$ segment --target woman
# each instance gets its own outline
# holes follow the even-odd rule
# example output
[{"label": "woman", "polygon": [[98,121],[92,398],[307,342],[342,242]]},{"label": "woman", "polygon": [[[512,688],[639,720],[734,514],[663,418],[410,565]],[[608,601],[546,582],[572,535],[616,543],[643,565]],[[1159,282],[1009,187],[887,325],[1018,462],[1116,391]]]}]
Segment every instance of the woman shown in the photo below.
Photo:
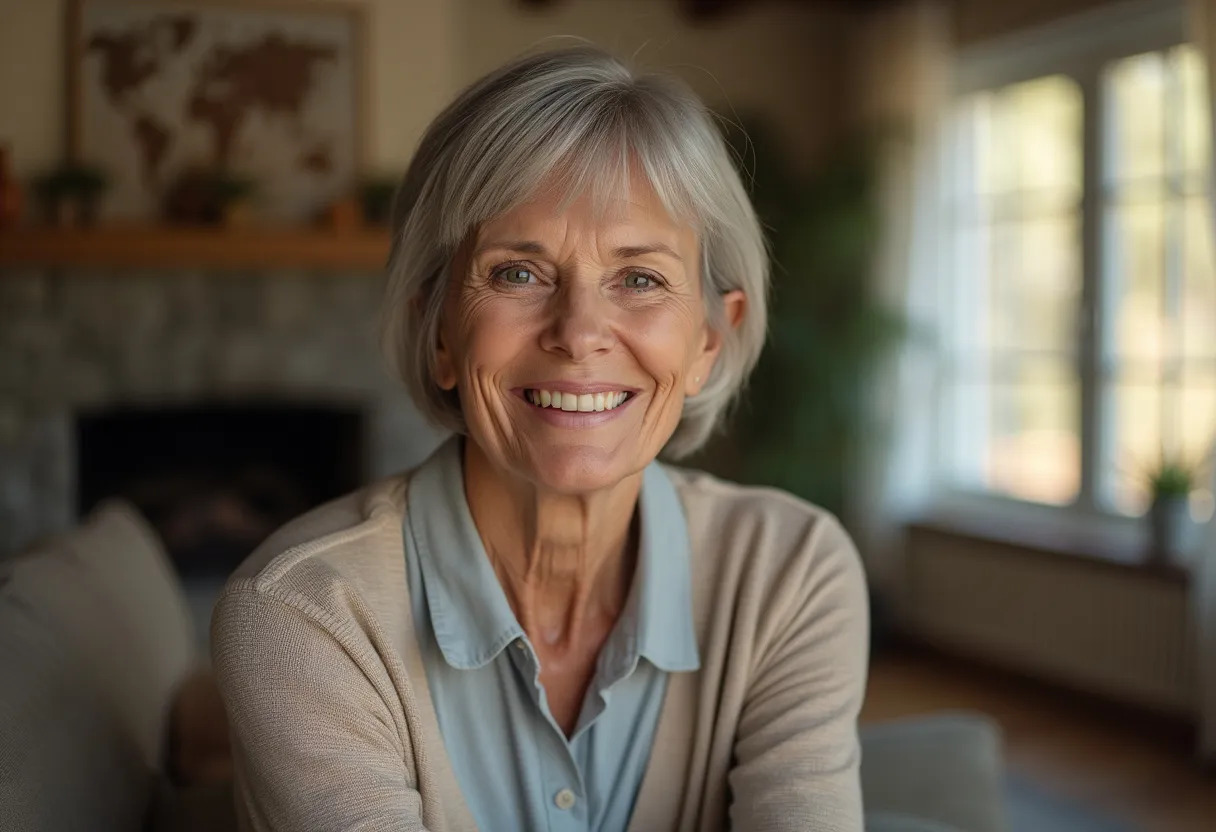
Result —
[{"label": "woman", "polygon": [[240,811],[248,828],[263,830],[701,830],[861,830],[856,718],[864,687],[867,628],[863,578],[854,549],[832,517],[781,492],[733,485],[654,462],[660,451],[674,458],[700,447],[757,359],[765,333],[766,254],[756,218],[709,113],[685,87],[666,77],[636,76],[601,51],[579,48],[522,58],[475,83],[437,118],[424,137],[397,196],[384,332],[386,347],[419,406],[455,435],[420,467],[315,510],[276,533],[233,577],[214,615],[214,661],[233,727]]}]

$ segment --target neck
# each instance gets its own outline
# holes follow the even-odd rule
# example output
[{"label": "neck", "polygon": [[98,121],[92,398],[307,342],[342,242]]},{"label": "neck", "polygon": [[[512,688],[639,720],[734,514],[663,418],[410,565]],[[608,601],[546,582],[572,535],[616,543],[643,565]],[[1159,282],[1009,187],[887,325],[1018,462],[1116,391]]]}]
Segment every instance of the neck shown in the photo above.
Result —
[{"label": "neck", "polygon": [[637,550],[634,514],[642,477],[640,472],[603,491],[575,496],[550,492],[495,468],[473,441],[464,441],[464,476],[466,497],[479,534],[515,614],[532,642],[558,653],[575,648],[580,638],[606,634],[623,610],[632,580]]}]

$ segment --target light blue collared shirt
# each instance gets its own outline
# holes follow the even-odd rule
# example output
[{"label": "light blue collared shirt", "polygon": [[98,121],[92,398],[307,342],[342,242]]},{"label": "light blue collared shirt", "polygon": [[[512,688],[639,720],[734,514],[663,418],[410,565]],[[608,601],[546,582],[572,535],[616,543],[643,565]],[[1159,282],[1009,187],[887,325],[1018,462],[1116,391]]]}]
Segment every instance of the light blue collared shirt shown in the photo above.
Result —
[{"label": "light blue collared shirt", "polygon": [[411,477],[403,532],[410,597],[429,687],[448,756],[479,829],[484,832],[530,830],[613,832],[626,829],[650,754],[668,673],[700,669],[692,616],[688,533],[680,499],[662,466],[654,462],[645,469],[639,498],[640,548],[634,580],[624,610],[601,651],[573,736],[568,740],[551,715],[539,677],[540,665],[529,639],[515,617],[485,551],[468,506],[463,485],[462,442],[455,436],[439,448]]}]

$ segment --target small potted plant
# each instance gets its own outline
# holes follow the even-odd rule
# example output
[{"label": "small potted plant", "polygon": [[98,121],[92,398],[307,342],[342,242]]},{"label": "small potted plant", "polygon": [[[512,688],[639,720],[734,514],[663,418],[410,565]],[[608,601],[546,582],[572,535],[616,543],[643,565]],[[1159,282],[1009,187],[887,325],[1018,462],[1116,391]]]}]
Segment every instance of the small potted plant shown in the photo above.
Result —
[{"label": "small potted plant", "polygon": [[1184,554],[1191,540],[1194,527],[1190,514],[1189,497],[1199,484],[1199,473],[1197,467],[1175,460],[1162,459],[1161,464],[1148,475],[1149,490],[1152,500],[1149,512],[1150,530],[1150,557],[1160,562],[1167,562]]},{"label": "small potted plant", "polygon": [[218,220],[222,225],[231,227],[248,225],[252,222],[254,214],[253,203],[251,198],[255,190],[255,184],[251,178],[227,172],[223,172],[216,176],[214,183],[216,201],[218,208]]},{"label": "small potted plant", "polygon": [[392,200],[398,184],[398,179],[384,177],[366,179],[360,184],[359,191],[363,217],[365,222],[371,225],[382,226],[388,225],[391,217]]},{"label": "small potted plant", "polygon": [[99,167],[78,163],[68,162],[36,178],[33,184],[48,222],[61,227],[86,226],[95,222],[99,201],[109,183],[107,175]]},{"label": "small potted plant", "polygon": [[255,189],[254,180],[221,168],[198,167],[185,170],[164,195],[164,214],[169,221],[179,223],[232,226],[246,225],[250,222],[252,211],[250,198]]}]

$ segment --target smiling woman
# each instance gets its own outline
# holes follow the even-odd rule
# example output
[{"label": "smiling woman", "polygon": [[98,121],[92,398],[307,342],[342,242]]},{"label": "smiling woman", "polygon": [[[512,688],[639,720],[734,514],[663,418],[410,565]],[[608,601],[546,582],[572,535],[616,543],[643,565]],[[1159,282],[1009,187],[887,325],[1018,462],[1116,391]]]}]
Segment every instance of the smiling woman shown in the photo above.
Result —
[{"label": "smiling woman", "polygon": [[241,813],[251,829],[632,829],[861,830],[856,717],[864,687],[867,615],[863,577],[853,547],[831,515],[777,491],[737,486],[656,462],[688,453],[703,444],[759,356],[765,329],[767,258],[759,225],[721,137],[704,107],[681,83],[661,75],[637,75],[602,51],[579,48],[523,57],[471,86],[431,124],[397,194],[383,326],[385,350],[420,407],[456,435],[419,468],[368,487],[291,523],[263,545],[233,577],[214,615],[214,660],[234,728]]},{"label": "smiling woman", "polygon": [[[681,419],[685,397],[698,395],[721,350],[725,333],[740,323],[747,306],[743,289],[730,289],[713,300],[727,326],[711,328],[703,295],[698,234],[693,226],[673,218],[634,161],[621,193],[595,197],[584,193],[572,201],[555,181],[542,184],[534,197],[471,230],[466,252],[456,254],[440,315],[433,374],[435,387],[459,392],[460,423],[497,465],[556,493],[577,494],[599,491],[638,474],[662,450]],[[549,408],[537,408],[528,397],[549,392]]]}]

